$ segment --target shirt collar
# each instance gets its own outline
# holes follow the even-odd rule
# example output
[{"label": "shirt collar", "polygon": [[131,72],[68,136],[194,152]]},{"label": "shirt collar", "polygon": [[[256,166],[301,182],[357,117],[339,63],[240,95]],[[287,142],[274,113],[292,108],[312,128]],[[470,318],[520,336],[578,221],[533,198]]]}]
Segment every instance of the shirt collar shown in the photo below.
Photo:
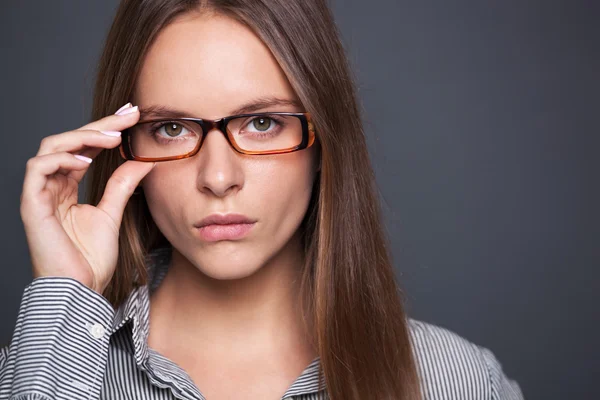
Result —
[{"label": "shirt collar", "polygon": [[171,255],[171,247],[160,247],[150,252],[146,257],[145,261],[148,274],[148,284],[134,288],[123,303],[119,306],[115,313],[115,317],[112,324],[111,335],[123,327],[127,322],[131,321],[132,325],[131,330],[133,344],[134,346],[136,363],[141,366],[146,367],[148,356],[148,352],[147,341],[149,333],[149,314],[150,296],[153,290],[157,288],[167,271]]},{"label": "shirt collar", "polygon": [[[134,288],[123,303],[117,308],[111,329],[112,336],[131,320],[131,339],[133,346],[135,361],[141,368],[148,369],[149,351],[147,344],[149,332],[149,315],[150,295],[157,288],[167,272],[171,258],[172,246],[155,248],[145,258],[148,275],[148,284]],[[317,357],[310,363],[288,389],[282,398],[292,395],[298,395],[317,392],[325,389],[325,382],[323,374],[318,381],[318,370],[320,363],[320,357]]]}]

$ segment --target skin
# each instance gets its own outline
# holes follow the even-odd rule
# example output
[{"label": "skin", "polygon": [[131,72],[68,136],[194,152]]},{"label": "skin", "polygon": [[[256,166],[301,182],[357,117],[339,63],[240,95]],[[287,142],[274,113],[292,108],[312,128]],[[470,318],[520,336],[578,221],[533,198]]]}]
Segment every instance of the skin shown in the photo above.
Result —
[{"label": "skin", "polygon": [[[263,156],[243,155],[236,152],[217,129],[208,134],[199,154],[187,159],[158,163],[142,182],[149,209],[156,224],[174,248],[169,271],[151,298],[149,346],[185,369],[207,399],[251,398],[278,399],[317,355],[309,344],[302,325],[298,300],[298,282],[303,265],[303,255],[297,230],[307,210],[319,163],[317,146],[293,153]],[[284,99],[298,99],[284,73],[268,48],[250,29],[227,17],[189,14],[177,19],[162,30],[145,57],[132,102],[142,110],[150,105],[164,105],[183,111],[194,117],[214,119],[229,115],[241,105],[262,96],[274,96]],[[203,242],[195,231],[193,224],[212,213],[240,213],[257,220],[249,235],[240,240],[211,242]],[[255,110],[302,112],[301,108],[287,105]]]}]

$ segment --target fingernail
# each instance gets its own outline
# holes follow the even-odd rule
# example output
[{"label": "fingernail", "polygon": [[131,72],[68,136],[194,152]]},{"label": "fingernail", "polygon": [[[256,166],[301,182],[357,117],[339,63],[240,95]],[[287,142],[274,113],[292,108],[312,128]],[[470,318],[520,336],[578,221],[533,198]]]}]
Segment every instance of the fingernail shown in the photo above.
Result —
[{"label": "fingernail", "polygon": [[113,136],[117,137],[121,136],[121,132],[119,131],[101,131],[103,130],[99,131],[104,134],[109,136]]},{"label": "fingernail", "polygon": [[133,106],[135,107],[126,108],[118,112],[117,115],[124,115],[132,113],[137,111],[138,110],[138,106]]},{"label": "fingernail", "polygon": [[85,156],[79,155],[75,155],[75,157],[79,159],[88,163],[91,163],[92,161],[92,159]]},{"label": "fingernail", "polygon": [[115,112],[115,114],[117,114],[121,111],[129,107],[131,107],[132,104],[129,101],[128,103],[124,105]]},{"label": "fingernail", "polygon": [[153,168],[159,163],[155,162],[154,163],[152,167]]}]

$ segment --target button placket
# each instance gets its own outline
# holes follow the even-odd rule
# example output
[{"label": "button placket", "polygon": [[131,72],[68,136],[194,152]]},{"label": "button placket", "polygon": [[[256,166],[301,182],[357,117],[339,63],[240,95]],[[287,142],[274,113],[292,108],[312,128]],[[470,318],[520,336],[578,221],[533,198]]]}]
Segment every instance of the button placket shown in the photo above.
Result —
[{"label": "button placket", "polygon": [[101,324],[97,323],[92,324],[88,323],[86,323],[89,334],[96,339],[100,339],[105,335],[106,331],[106,330]]}]

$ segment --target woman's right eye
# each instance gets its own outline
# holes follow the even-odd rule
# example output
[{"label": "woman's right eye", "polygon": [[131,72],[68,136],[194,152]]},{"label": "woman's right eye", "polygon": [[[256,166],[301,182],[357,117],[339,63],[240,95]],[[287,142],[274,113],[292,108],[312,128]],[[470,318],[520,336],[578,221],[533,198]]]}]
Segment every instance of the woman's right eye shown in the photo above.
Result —
[{"label": "woman's right eye", "polygon": [[182,124],[175,122],[164,122],[160,124],[152,127],[151,128],[150,133],[154,135],[155,134],[163,138],[176,138],[182,136],[182,132],[188,131]]},{"label": "woman's right eye", "polygon": [[164,124],[160,126],[160,128],[164,128],[164,131],[168,136],[172,137],[180,135],[183,128],[183,126],[177,123],[170,122]]}]

